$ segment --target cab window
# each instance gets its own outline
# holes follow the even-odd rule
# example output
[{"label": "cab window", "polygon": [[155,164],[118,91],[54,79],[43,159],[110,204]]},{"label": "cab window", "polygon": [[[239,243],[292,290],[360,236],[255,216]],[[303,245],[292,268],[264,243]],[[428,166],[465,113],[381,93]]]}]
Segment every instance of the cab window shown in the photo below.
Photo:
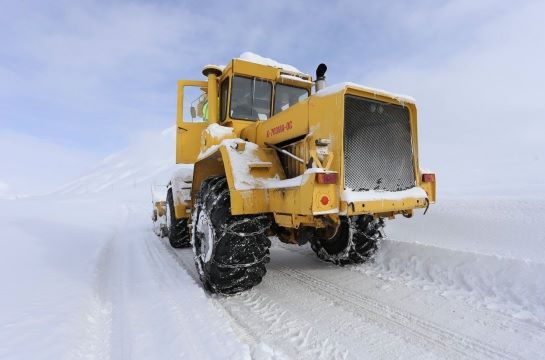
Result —
[{"label": "cab window", "polygon": [[240,76],[234,76],[232,82],[231,103],[230,112],[231,118],[247,120],[266,120],[270,117],[271,109],[272,85],[270,82],[256,78],[248,78]]},{"label": "cab window", "polygon": [[281,84],[275,84],[275,91],[274,114],[276,114],[305,99],[309,97],[309,93],[307,89]]},{"label": "cab window", "polygon": [[192,86],[184,85],[183,102],[183,121],[187,123],[203,122],[207,121],[207,104],[208,100],[206,91],[208,90],[204,87]]},{"label": "cab window", "polygon": [[228,77],[221,83],[220,90],[220,119],[222,122],[225,121],[227,113],[228,98],[229,86],[229,77]]}]

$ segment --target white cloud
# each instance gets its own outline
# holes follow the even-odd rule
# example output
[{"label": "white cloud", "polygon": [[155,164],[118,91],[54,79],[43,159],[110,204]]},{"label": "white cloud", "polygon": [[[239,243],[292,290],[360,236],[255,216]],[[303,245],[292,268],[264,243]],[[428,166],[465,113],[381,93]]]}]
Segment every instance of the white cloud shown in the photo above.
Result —
[{"label": "white cloud", "polygon": [[538,192],[545,193],[542,189],[545,184],[545,143],[543,137],[545,133],[545,104],[542,99],[545,74],[542,61],[545,57],[545,48],[540,45],[545,35],[545,23],[541,20],[545,9],[544,3],[531,3],[518,6],[509,13],[482,24],[471,40],[467,42],[462,50],[442,62],[427,63],[426,57],[434,55],[426,51],[414,59],[401,60],[395,66],[361,77],[364,82],[415,96],[419,104],[421,155],[424,166],[434,167],[438,170],[443,188],[453,194],[460,189],[477,193],[488,192],[501,193],[505,191],[529,194]]}]

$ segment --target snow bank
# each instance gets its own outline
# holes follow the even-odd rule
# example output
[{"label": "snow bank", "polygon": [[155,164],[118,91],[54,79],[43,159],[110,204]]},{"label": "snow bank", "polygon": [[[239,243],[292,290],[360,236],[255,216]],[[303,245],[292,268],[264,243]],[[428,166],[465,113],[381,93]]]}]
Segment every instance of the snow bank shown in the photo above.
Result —
[{"label": "snow bank", "polygon": [[175,163],[175,140],[176,128],[173,126],[160,132],[146,134],[125,149],[109,156],[92,168],[84,175],[60,187],[55,193],[65,195],[71,195],[103,192],[108,191],[130,191],[134,188],[138,188],[149,197],[149,187],[153,184],[167,184],[173,172],[179,167]]},{"label": "snow bank", "polygon": [[545,273],[545,264],[542,263],[462,251],[451,250],[423,244],[388,240],[383,242],[373,264],[365,265],[355,268],[364,273],[391,280],[395,280],[424,289],[433,289],[445,296],[463,298],[475,305],[501,311],[514,317],[527,319],[536,322],[545,322],[545,283],[542,278]]},{"label": "snow bank", "polygon": [[390,97],[395,99],[403,103],[416,103],[415,99],[410,96],[392,93],[387,91],[366,86],[350,82],[344,82],[329,86],[315,93],[314,96],[325,96],[333,94],[339,92],[343,91],[346,87],[350,87],[370,92],[376,95],[380,95]]},{"label": "snow bank", "polygon": [[387,221],[385,231],[389,240],[384,241],[373,263],[352,268],[389,281],[396,281],[412,287],[435,291],[448,298],[459,298],[477,307],[483,307],[535,323],[545,324],[545,229],[542,224],[545,217],[545,198],[518,198],[476,197],[464,198],[440,197],[437,204],[431,205],[425,217],[419,209],[409,220],[398,215],[395,220]]},{"label": "snow bank", "polygon": [[80,201],[68,200],[56,201],[45,198],[29,198],[16,200],[0,200],[0,244],[4,250],[0,254],[0,281],[2,288],[0,305],[0,359],[50,359],[75,358],[78,351],[95,354],[97,358],[107,354],[98,346],[91,348],[93,341],[87,334],[93,333],[93,316],[97,314],[91,309],[85,314],[86,302],[94,300],[96,262],[102,248],[117,229],[117,222],[126,216],[125,208],[117,206],[104,206],[95,200],[88,199]]},{"label": "snow bank", "polygon": [[422,215],[423,210],[416,210],[414,217],[409,219],[398,217],[392,221],[388,221],[387,234],[393,239],[398,241],[420,243],[458,251],[467,251],[487,255],[519,259],[525,261],[545,263],[545,229],[542,224],[545,217],[545,198],[518,198],[478,197],[462,198],[440,197],[437,203],[430,206],[426,215]]}]

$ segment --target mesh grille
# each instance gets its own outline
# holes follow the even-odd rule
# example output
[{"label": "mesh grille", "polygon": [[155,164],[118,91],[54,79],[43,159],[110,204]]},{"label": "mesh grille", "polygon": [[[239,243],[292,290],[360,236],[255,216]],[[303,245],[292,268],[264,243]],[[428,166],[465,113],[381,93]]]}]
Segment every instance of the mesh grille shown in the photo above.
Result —
[{"label": "mesh grille", "polygon": [[401,106],[374,101],[350,95],[345,95],[345,104],[344,147],[345,187],[358,191],[373,190],[399,191],[414,187],[415,183],[409,116],[408,109]]}]

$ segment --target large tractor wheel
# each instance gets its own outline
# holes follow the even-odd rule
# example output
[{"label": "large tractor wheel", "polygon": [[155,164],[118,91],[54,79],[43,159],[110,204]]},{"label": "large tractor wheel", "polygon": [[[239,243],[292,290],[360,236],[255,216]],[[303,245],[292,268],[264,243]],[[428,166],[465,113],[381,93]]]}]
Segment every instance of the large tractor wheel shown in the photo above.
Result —
[{"label": "large tractor wheel", "polygon": [[167,198],[166,205],[167,207],[166,212],[169,242],[172,247],[177,248],[190,247],[190,239],[187,219],[176,219],[172,191],[170,188],[167,193]]},{"label": "large tractor wheel", "polygon": [[230,194],[225,177],[211,177],[203,181],[196,201],[192,217],[192,240],[196,264],[202,283],[207,290],[214,293],[233,294],[249,289],[259,284],[266,272],[265,264],[269,262],[269,248],[271,243],[266,234],[271,222],[266,215],[252,215],[232,216],[230,208]]},{"label": "large tractor wheel", "polygon": [[353,264],[360,264],[370,259],[377,249],[379,241],[383,238],[382,231],[384,224],[382,219],[373,219],[373,216],[362,216],[342,217],[339,227],[335,235],[329,239],[320,238],[320,236],[316,236],[311,239],[311,247],[320,259],[340,265]]}]

